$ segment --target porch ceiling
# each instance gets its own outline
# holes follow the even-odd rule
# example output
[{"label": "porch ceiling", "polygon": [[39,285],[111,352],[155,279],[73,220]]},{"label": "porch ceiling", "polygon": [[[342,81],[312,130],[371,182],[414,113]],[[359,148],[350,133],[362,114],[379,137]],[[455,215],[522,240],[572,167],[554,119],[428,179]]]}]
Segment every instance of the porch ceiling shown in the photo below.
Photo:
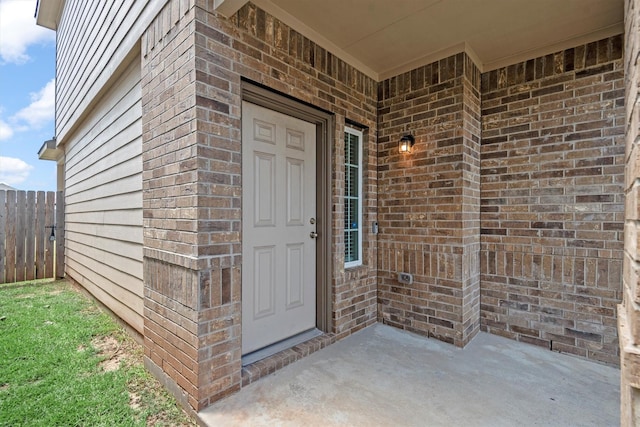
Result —
[{"label": "porch ceiling", "polygon": [[[623,0],[336,0],[252,0],[255,4],[373,77],[380,80],[465,50],[484,71],[493,69],[620,33],[624,30]],[[238,8],[247,1],[241,0],[215,0],[222,12]]]}]

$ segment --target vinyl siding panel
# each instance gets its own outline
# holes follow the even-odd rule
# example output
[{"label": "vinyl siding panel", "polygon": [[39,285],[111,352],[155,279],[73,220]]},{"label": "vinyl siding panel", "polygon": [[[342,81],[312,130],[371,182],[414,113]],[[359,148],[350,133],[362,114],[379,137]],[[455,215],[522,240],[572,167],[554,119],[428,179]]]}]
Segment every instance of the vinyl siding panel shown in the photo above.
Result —
[{"label": "vinyl siding panel", "polygon": [[66,139],[93,109],[93,103],[103,95],[106,88],[112,81],[113,77],[132,52],[139,54],[139,42],[142,34],[167,0],[128,0],[87,2],[83,0],[66,0],[57,33],[56,110],[57,141],[62,144],[66,143]]},{"label": "vinyl siding panel", "polygon": [[[121,225],[139,225],[139,219],[142,215],[142,209],[140,209],[138,213],[135,213],[133,209],[127,210],[119,210],[103,211],[98,213],[94,212],[86,212],[66,213],[66,220],[70,223],[81,223],[94,221],[98,220],[99,223],[112,223],[116,221]],[[125,223],[125,219],[131,219],[130,223]]]},{"label": "vinyl siding panel", "polygon": [[[92,273],[95,277],[89,280],[78,270],[76,270],[76,263],[72,260],[67,266],[67,274],[73,276],[76,281],[95,297],[109,308],[109,309],[118,314],[120,318],[135,329],[141,331],[143,327],[142,318],[134,311],[129,310],[120,300],[107,293],[96,283],[100,284],[107,280],[103,277]],[[139,310],[142,311],[142,306]]]},{"label": "vinyl siding panel", "polygon": [[82,285],[106,306],[141,333],[143,329],[143,264],[142,181],[142,146],[140,57],[132,60],[105,93],[66,141],[65,148],[66,258],[67,274]]}]

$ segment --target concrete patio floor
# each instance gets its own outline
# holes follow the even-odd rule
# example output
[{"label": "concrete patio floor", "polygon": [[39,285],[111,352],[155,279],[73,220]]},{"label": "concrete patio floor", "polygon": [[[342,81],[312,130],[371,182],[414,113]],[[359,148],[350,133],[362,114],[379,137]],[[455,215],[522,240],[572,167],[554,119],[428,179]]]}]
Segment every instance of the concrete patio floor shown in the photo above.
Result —
[{"label": "concrete patio floor", "polygon": [[199,414],[201,421],[210,426],[554,426],[619,426],[619,370],[489,334],[481,333],[464,349],[422,337],[380,324],[376,324],[284,368],[244,388],[238,393],[214,404]]}]

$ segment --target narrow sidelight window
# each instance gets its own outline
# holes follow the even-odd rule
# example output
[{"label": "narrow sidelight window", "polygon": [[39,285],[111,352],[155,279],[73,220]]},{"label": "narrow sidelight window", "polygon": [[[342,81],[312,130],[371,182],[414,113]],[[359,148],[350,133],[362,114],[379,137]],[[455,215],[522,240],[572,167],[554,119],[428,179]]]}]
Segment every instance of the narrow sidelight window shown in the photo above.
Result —
[{"label": "narrow sidelight window", "polygon": [[345,181],[344,214],[345,268],[357,266],[362,264],[362,147],[362,142],[363,136],[362,132],[352,128],[346,127],[345,132]]}]

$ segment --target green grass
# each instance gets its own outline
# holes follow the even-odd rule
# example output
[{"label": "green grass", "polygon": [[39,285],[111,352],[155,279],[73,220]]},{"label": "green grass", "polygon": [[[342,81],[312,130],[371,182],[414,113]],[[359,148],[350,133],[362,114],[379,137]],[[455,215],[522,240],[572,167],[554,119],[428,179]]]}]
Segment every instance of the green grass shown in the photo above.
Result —
[{"label": "green grass", "polygon": [[[0,426],[135,426],[158,425],[195,425],[154,378],[142,366],[141,349],[115,322],[111,317],[104,313],[90,300],[63,281],[31,283],[16,285],[0,285]],[[110,338],[117,338],[117,346],[101,353],[93,346]],[[119,363],[114,370],[105,369],[102,363],[117,354]]]}]

